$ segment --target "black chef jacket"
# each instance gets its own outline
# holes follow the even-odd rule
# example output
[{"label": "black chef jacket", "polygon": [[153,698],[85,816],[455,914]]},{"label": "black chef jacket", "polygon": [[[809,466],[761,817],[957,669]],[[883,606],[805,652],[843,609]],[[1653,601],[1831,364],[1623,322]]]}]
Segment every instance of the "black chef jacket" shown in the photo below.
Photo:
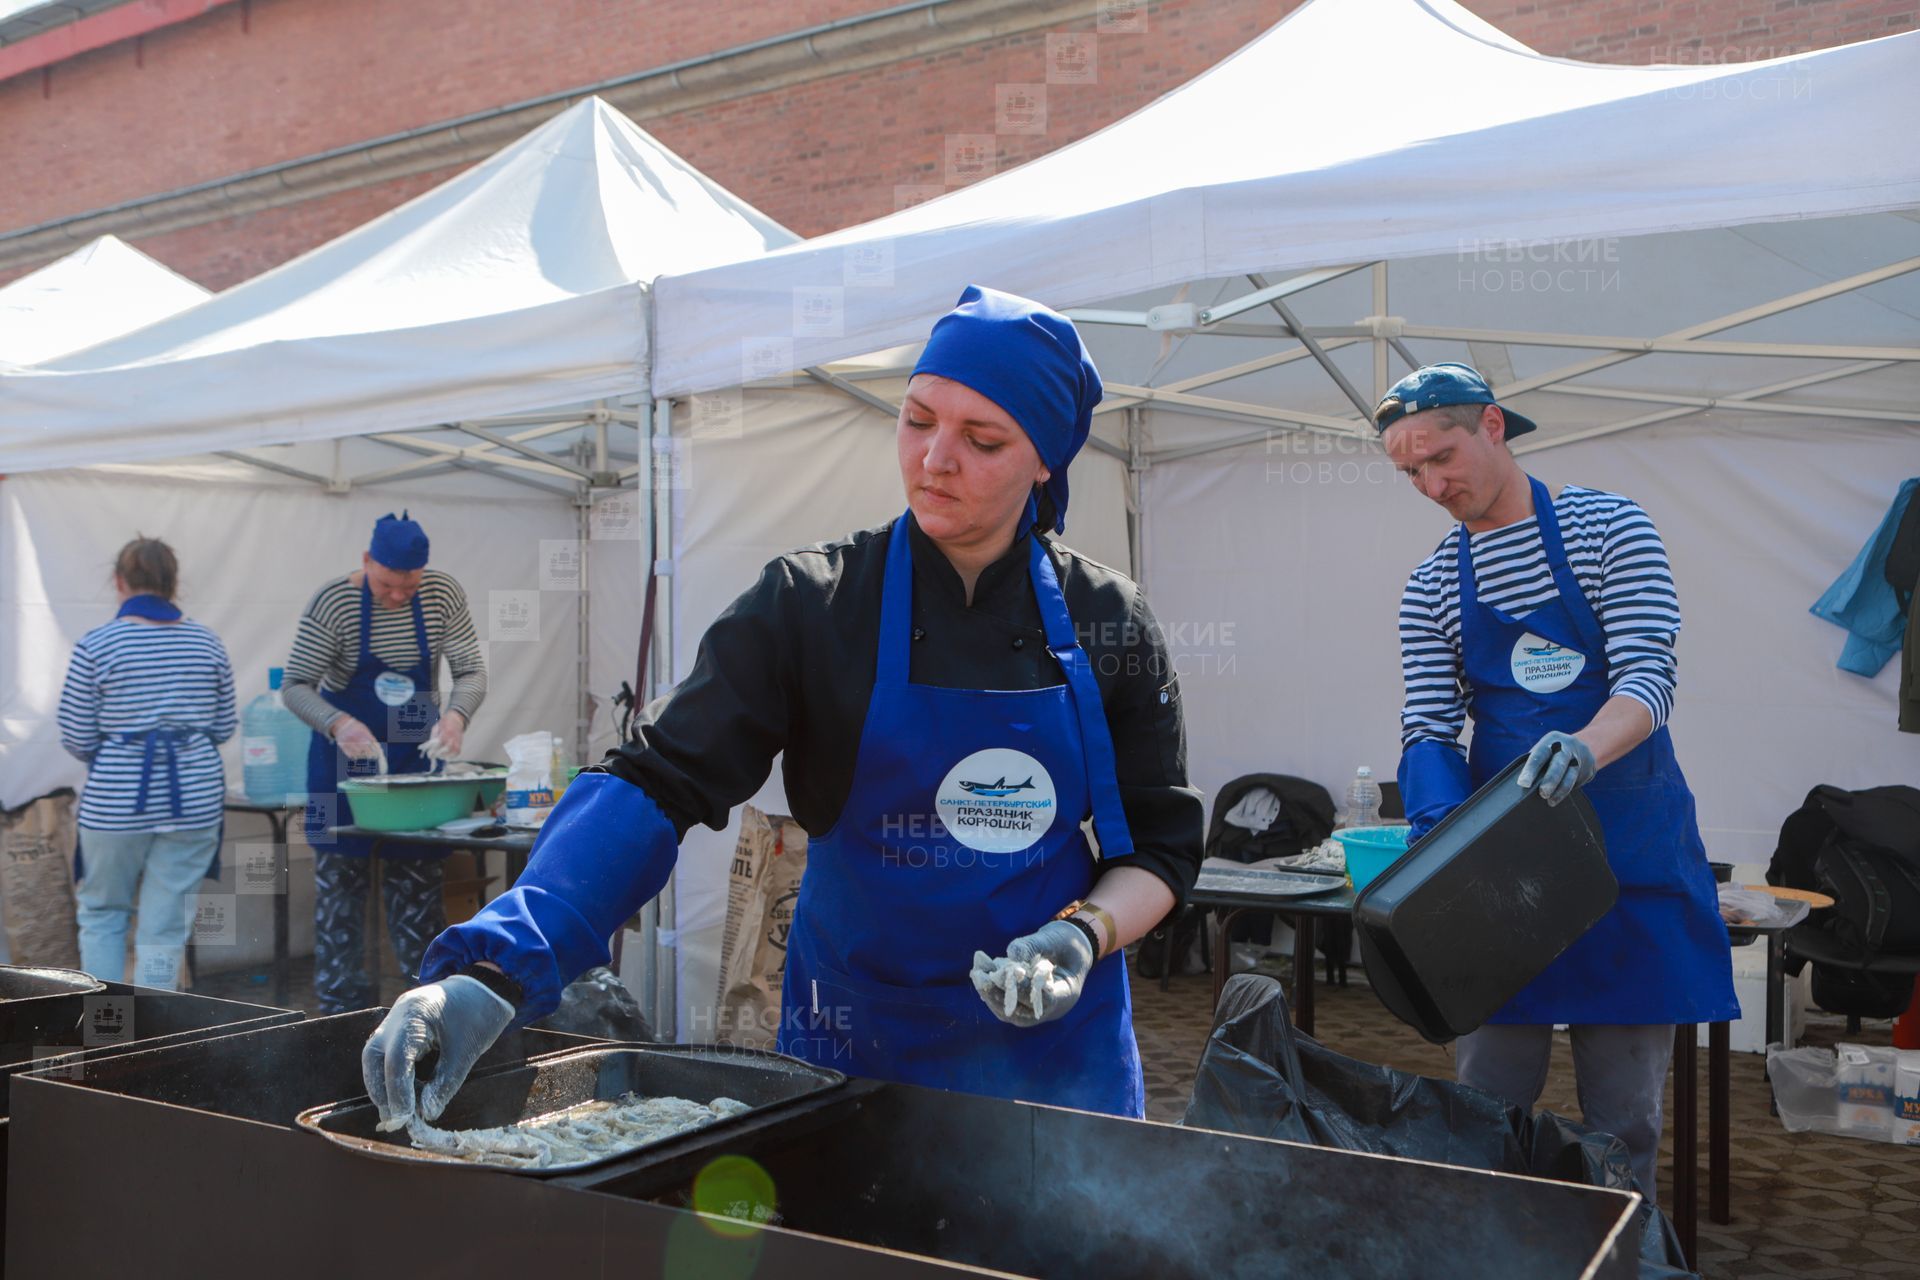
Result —
[{"label": "black chef jacket", "polygon": [[[793,817],[813,836],[830,830],[847,800],[875,677],[880,613],[890,525],[781,556],[712,624],[703,638],[691,676],[638,717],[638,738],[607,756],[606,769],[648,791],[682,835],[696,822],[723,829],[731,809],[756,794],[782,750],[784,782]],[[1182,903],[1198,874],[1204,835],[1203,802],[1187,784],[1184,729],[1178,685],[1161,633],[1135,582],[1050,540],[1047,545],[1078,637],[1095,670],[1114,746],[1121,799],[1136,852],[1127,862],[1155,873]],[[913,579],[911,681],[938,687],[1027,690],[1061,685],[1065,677],[1048,650],[1028,571],[1027,535],[980,575],[969,606],[959,574],[911,520]]]}]

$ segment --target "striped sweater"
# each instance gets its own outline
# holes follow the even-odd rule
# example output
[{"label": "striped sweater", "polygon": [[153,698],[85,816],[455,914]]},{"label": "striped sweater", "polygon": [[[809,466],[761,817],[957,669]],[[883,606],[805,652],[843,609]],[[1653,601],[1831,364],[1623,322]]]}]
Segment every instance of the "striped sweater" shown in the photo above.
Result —
[{"label": "striped sweater", "polygon": [[[287,707],[313,728],[322,732],[339,711],[321,697],[318,690],[339,691],[349,683],[358,658],[362,605],[362,590],[345,575],[321,586],[299,621],[292,651],[285,665],[283,697]],[[470,723],[488,691],[484,661],[464,590],[449,574],[430,569],[424,572],[418,594],[430,650],[429,681],[435,699],[443,708],[460,710]],[[420,661],[410,606],[391,609],[373,605],[370,644],[375,655],[389,665],[404,671]],[[452,689],[443,700],[438,695],[439,661],[444,656],[453,676]]]},{"label": "striped sweater", "polygon": [[[233,672],[222,642],[209,628],[190,620],[160,625],[118,618],[85,634],[78,642],[66,678],[57,715],[64,747],[91,767],[77,814],[80,827],[102,831],[183,830],[209,827],[221,822],[225,787],[223,767],[216,745],[232,737],[237,726]],[[177,817],[171,813],[171,790],[164,749],[156,750],[146,806],[140,807],[138,794],[147,752],[145,741],[128,738],[158,728],[195,730],[175,747],[182,807]]]},{"label": "striped sweater", "polygon": [[[1610,693],[1634,698],[1650,709],[1655,729],[1665,724],[1672,707],[1677,671],[1674,647],[1682,622],[1665,547],[1649,517],[1636,503],[1619,495],[1568,485],[1553,502],[1570,568],[1604,632]],[[1402,598],[1399,621],[1405,698],[1402,714],[1402,748],[1422,739],[1457,745],[1467,715],[1462,673],[1456,526],[1410,576]],[[1535,516],[1514,524],[1470,535],[1469,548],[1480,601],[1517,618],[1554,598],[1556,593]]]}]

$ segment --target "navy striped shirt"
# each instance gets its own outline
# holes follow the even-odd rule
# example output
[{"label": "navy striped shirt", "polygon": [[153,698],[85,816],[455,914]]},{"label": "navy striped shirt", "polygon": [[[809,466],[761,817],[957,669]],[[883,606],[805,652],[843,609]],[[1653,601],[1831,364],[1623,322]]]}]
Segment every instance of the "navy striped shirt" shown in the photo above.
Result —
[{"label": "navy striped shirt", "polygon": [[[1655,729],[1664,725],[1672,708],[1677,672],[1674,647],[1682,622],[1666,550],[1651,520],[1636,503],[1619,495],[1568,485],[1553,503],[1571,571],[1604,631],[1611,694],[1630,696],[1649,708]],[[1406,695],[1402,713],[1402,747],[1427,738],[1456,745],[1466,717],[1462,667],[1456,526],[1410,576],[1401,603],[1399,624]],[[1469,547],[1479,600],[1518,618],[1557,596],[1535,516],[1510,525],[1470,535]]]},{"label": "navy striped shirt", "polygon": [[[230,739],[238,728],[233,673],[223,644],[209,628],[190,620],[160,625],[118,618],[85,634],[77,644],[65,681],[58,716],[63,746],[90,767],[77,815],[80,827],[105,831],[199,829],[221,822],[225,787],[223,767],[216,744]],[[157,749],[145,808],[137,804],[147,745],[138,735],[162,727],[199,731],[179,741],[176,751],[182,812],[173,816],[165,748]]]}]

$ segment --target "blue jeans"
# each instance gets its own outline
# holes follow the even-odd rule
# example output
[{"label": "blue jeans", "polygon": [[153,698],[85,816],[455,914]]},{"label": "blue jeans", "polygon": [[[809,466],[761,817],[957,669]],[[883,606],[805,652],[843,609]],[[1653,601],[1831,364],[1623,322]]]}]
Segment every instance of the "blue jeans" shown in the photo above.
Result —
[{"label": "blue jeans", "polygon": [[210,868],[221,828],[213,826],[188,830],[115,832],[83,829],[84,871],[76,892],[82,968],[97,978],[118,982],[124,979],[128,925],[137,910],[135,984],[175,990],[188,935],[191,897]]}]

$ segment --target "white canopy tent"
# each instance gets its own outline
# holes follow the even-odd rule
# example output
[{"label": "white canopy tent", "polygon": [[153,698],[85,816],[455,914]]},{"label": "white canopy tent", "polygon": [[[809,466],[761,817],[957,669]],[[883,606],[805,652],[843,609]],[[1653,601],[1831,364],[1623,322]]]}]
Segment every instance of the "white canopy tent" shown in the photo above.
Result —
[{"label": "white canopy tent", "polygon": [[656,276],[745,257],[794,240],[790,233],[720,188],[598,99],[585,99],[483,163],[346,235],[172,318],[6,378],[0,389],[0,457],[8,471],[165,459],[215,451],[347,437],[463,420],[487,420],[642,392],[649,382],[647,282]]},{"label": "white canopy tent", "polygon": [[208,297],[210,292],[111,235],[99,237],[64,257],[0,287],[0,367],[35,364],[119,336],[196,305]]},{"label": "white canopy tent", "polygon": [[[1903,135],[1920,115],[1919,34],[1740,66],[1596,66],[1539,56],[1445,0],[1317,0],[1202,77],[1092,137],[923,205],[763,257],[658,281],[654,395],[675,398],[674,435],[692,463],[675,497],[673,674],[686,675],[700,631],[771,553],[894,515],[902,504],[884,434],[912,348],[835,371],[826,362],[918,339],[970,281],[1067,307],[1080,321],[1109,386],[1092,447],[1077,464],[1067,541],[1140,574],[1182,673],[1193,781],[1207,791],[1256,769],[1298,773],[1339,791],[1361,762],[1389,773],[1398,756],[1397,602],[1407,572],[1446,532],[1444,513],[1405,490],[1362,417],[1389,383],[1416,362],[1469,359],[1544,429],[1521,443],[1524,465],[1547,481],[1616,489],[1642,501],[1666,535],[1686,614],[1675,730],[1713,856],[1764,865],[1782,819],[1818,781],[1855,787],[1920,776],[1920,744],[1895,734],[1892,671],[1870,683],[1834,670],[1842,635],[1805,611],[1875,527],[1900,478],[1920,471],[1920,158]],[[725,900],[722,859],[683,857],[678,900],[688,1024],[698,1027]],[[739,386],[741,368],[803,371]],[[780,807],[777,778],[760,802]]]},{"label": "white canopy tent", "polygon": [[[321,582],[356,566],[375,517],[407,507],[433,537],[433,562],[464,584],[487,655],[490,695],[469,739],[469,754],[497,759],[505,736],[540,727],[603,748],[612,740],[612,716],[586,727],[592,708],[631,676],[648,546],[648,281],[658,274],[765,251],[795,237],[710,182],[602,102],[590,98],[442,187],[279,268],[137,332],[96,331],[90,349],[0,376],[0,804],[15,804],[85,775],[59,748],[54,712],[73,640],[111,615],[111,554],[136,531],[167,538],[181,555],[186,607],[222,635],[234,660],[243,705],[287,655],[298,615]],[[102,324],[115,317],[119,298],[111,292],[81,301]],[[227,749],[230,780],[239,782],[237,741]]]}]

